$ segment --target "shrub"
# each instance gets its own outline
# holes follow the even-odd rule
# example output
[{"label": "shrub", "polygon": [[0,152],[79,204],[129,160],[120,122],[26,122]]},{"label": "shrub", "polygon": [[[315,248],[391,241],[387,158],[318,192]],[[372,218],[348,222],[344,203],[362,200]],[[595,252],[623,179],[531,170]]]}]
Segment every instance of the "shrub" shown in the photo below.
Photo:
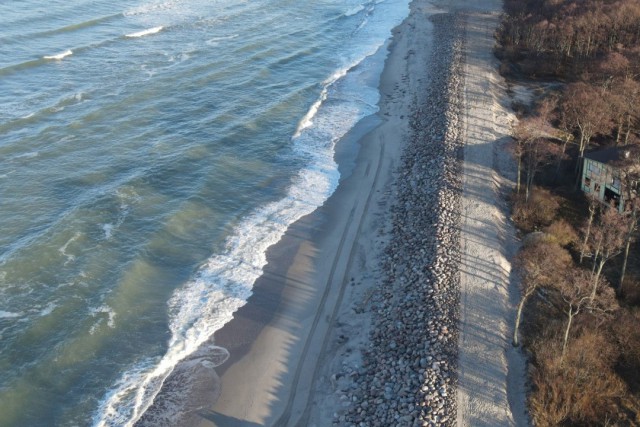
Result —
[{"label": "shrub", "polygon": [[621,353],[621,360],[624,365],[630,367],[640,375],[640,309],[631,309],[621,310],[615,322],[615,327],[612,329],[615,334],[617,343]]},{"label": "shrub", "polygon": [[547,339],[534,348],[536,365],[532,370],[531,377],[533,388],[530,397],[530,409],[535,425],[541,427],[563,425],[601,425],[617,413],[616,399],[625,392],[625,386],[613,369],[618,353],[616,347],[610,343],[602,332],[595,330],[584,330],[580,336],[573,339],[572,350],[567,353],[563,363],[560,362],[561,346],[557,339],[549,343]]},{"label": "shrub", "polygon": [[550,191],[538,187],[534,187],[527,203],[523,195],[516,195],[513,210],[513,219],[517,226],[525,231],[532,231],[550,225],[555,218],[560,205],[558,197],[553,195]]},{"label": "shrub", "polygon": [[544,231],[551,236],[552,236],[553,240],[561,246],[566,247],[575,244],[578,240],[578,235],[574,228],[566,221],[562,219],[553,222],[547,227],[546,227]]}]

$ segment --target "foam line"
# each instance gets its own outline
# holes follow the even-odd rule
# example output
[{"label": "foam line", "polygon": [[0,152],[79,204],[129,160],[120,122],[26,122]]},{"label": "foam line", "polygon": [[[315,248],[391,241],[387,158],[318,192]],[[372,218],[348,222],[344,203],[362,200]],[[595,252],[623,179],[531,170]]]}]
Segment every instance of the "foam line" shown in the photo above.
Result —
[{"label": "foam line", "polygon": [[72,50],[66,50],[66,51],[53,55],[44,56],[43,58],[49,60],[61,60],[64,58],[73,54]]},{"label": "foam line", "polygon": [[344,13],[344,16],[347,17],[352,16],[360,12],[365,9],[364,5],[360,5],[358,6],[353,8]]},{"label": "foam line", "polygon": [[132,33],[125,35],[125,37],[132,38],[136,38],[143,37],[148,35],[155,34],[163,30],[164,26],[159,26],[155,27],[144,30],[138,32]]}]

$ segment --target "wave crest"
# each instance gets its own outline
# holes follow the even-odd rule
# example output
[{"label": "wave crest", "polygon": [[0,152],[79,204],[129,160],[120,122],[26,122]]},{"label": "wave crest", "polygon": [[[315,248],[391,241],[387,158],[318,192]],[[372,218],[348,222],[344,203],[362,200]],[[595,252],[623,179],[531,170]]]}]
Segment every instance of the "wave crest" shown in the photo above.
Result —
[{"label": "wave crest", "polygon": [[43,58],[49,60],[61,60],[64,58],[73,54],[73,51],[69,49],[65,51],[57,54],[44,56]]},{"label": "wave crest", "polygon": [[148,35],[155,34],[163,30],[164,26],[159,26],[151,28],[136,32],[125,35],[125,37],[130,38],[136,38],[143,37]]}]

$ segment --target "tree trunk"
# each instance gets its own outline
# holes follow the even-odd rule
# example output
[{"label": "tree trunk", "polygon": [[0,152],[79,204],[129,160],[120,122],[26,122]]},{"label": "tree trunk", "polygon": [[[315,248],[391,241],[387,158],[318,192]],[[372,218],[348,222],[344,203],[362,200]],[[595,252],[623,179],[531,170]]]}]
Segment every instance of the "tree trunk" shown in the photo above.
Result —
[{"label": "tree trunk", "polygon": [[623,263],[619,282],[617,291],[618,295],[622,295],[623,286],[626,270],[631,241],[634,230],[635,232],[637,217],[637,208],[635,203],[632,211],[627,234],[625,238],[625,247]]},{"label": "tree trunk", "polygon": [[557,161],[555,173],[554,180],[557,180],[558,178],[562,162],[562,160],[564,157],[566,151],[566,147],[570,139],[566,138],[565,138],[563,142],[561,153],[562,154],[558,157],[558,161]]},{"label": "tree trunk", "polygon": [[518,338],[518,334],[522,311],[525,304],[530,295],[534,292],[536,288],[532,286],[532,288],[526,291],[522,296],[520,301],[518,305],[516,317],[515,322],[514,332],[512,344],[515,348],[519,345]]},{"label": "tree trunk", "polygon": [[590,297],[590,302],[591,304],[595,300],[597,288],[599,282],[599,278],[601,274],[603,267],[607,260],[607,258],[603,255],[600,259],[597,270],[594,277],[592,291]]},{"label": "tree trunk", "polygon": [[520,193],[521,181],[521,175],[522,163],[521,158],[522,157],[518,156],[517,169],[517,175],[516,190],[516,194],[518,194]]},{"label": "tree trunk", "polygon": [[631,234],[630,232],[628,236],[627,236],[625,249],[623,263],[621,271],[621,274],[619,282],[617,291],[618,295],[622,295],[623,285],[624,280],[625,276],[628,257],[630,247],[631,239]]},{"label": "tree trunk", "polygon": [[578,160],[578,162],[576,166],[576,178],[575,187],[576,191],[580,189],[580,187],[582,180],[582,169],[584,160],[583,159],[581,155]]},{"label": "tree trunk", "polygon": [[629,113],[627,116],[627,131],[626,131],[624,144],[627,145],[631,129],[631,116]]},{"label": "tree trunk", "polygon": [[584,153],[589,144],[591,139],[593,135],[593,132],[590,125],[587,125],[584,129],[584,130],[581,137],[580,149],[579,154],[580,152],[580,159],[584,159]]},{"label": "tree trunk", "polygon": [[531,192],[532,185],[535,172],[532,166],[528,164],[527,170],[525,194],[525,202],[528,203],[530,194]]},{"label": "tree trunk", "polygon": [[581,133],[581,139],[579,149],[579,154],[580,158],[583,158],[585,149],[588,144],[589,138],[585,129]]},{"label": "tree trunk", "polygon": [[600,252],[602,241],[602,237],[600,237],[600,239],[598,241],[596,248],[595,248],[593,261],[592,268],[592,275],[593,275],[596,269],[597,261],[600,254]]},{"label": "tree trunk", "polygon": [[579,263],[581,264],[583,259],[584,255],[590,235],[593,219],[595,212],[595,207],[592,202],[589,203],[591,203],[589,207],[589,217],[588,222],[587,229],[583,243],[580,253]]},{"label": "tree trunk", "polygon": [[565,330],[562,350],[560,363],[562,364],[563,361],[565,356],[571,324],[572,324],[572,320],[575,314],[572,309],[572,305],[569,305],[569,310],[567,313],[568,316],[567,323]]},{"label": "tree trunk", "polygon": [[579,185],[581,181],[583,168],[584,158],[584,153],[590,141],[592,135],[591,131],[587,128],[581,130],[581,138],[580,142],[578,162],[576,166],[577,177],[576,188],[579,189]]},{"label": "tree trunk", "polygon": [[623,131],[624,122],[622,117],[621,116],[617,123],[616,136],[615,144],[616,146],[619,144],[621,135]]},{"label": "tree trunk", "polygon": [[579,152],[578,161],[576,165],[575,172],[577,173],[579,170],[581,166],[581,162],[583,157],[583,153],[585,148],[585,138],[586,132],[583,126],[579,124],[578,123],[579,134],[580,132],[579,148]]},{"label": "tree trunk", "polygon": [[579,155],[577,161],[577,163],[575,169],[575,173],[578,173],[580,170],[583,157],[584,145],[584,136],[582,131],[580,132],[579,151]]}]

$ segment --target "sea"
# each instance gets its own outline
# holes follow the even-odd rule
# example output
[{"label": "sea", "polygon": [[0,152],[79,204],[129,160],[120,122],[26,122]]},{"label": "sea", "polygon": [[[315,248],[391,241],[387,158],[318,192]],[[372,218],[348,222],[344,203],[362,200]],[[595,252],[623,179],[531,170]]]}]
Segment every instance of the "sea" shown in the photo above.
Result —
[{"label": "sea", "polygon": [[[193,354],[246,303],[266,261],[266,249],[280,239],[289,225],[323,204],[337,187],[340,177],[334,157],[336,144],[362,119],[378,112],[378,85],[392,31],[409,13],[409,0],[5,0],[0,3],[0,426],[131,426],[142,418],[176,364]],[[213,347],[214,361],[224,362],[226,349]]]}]

